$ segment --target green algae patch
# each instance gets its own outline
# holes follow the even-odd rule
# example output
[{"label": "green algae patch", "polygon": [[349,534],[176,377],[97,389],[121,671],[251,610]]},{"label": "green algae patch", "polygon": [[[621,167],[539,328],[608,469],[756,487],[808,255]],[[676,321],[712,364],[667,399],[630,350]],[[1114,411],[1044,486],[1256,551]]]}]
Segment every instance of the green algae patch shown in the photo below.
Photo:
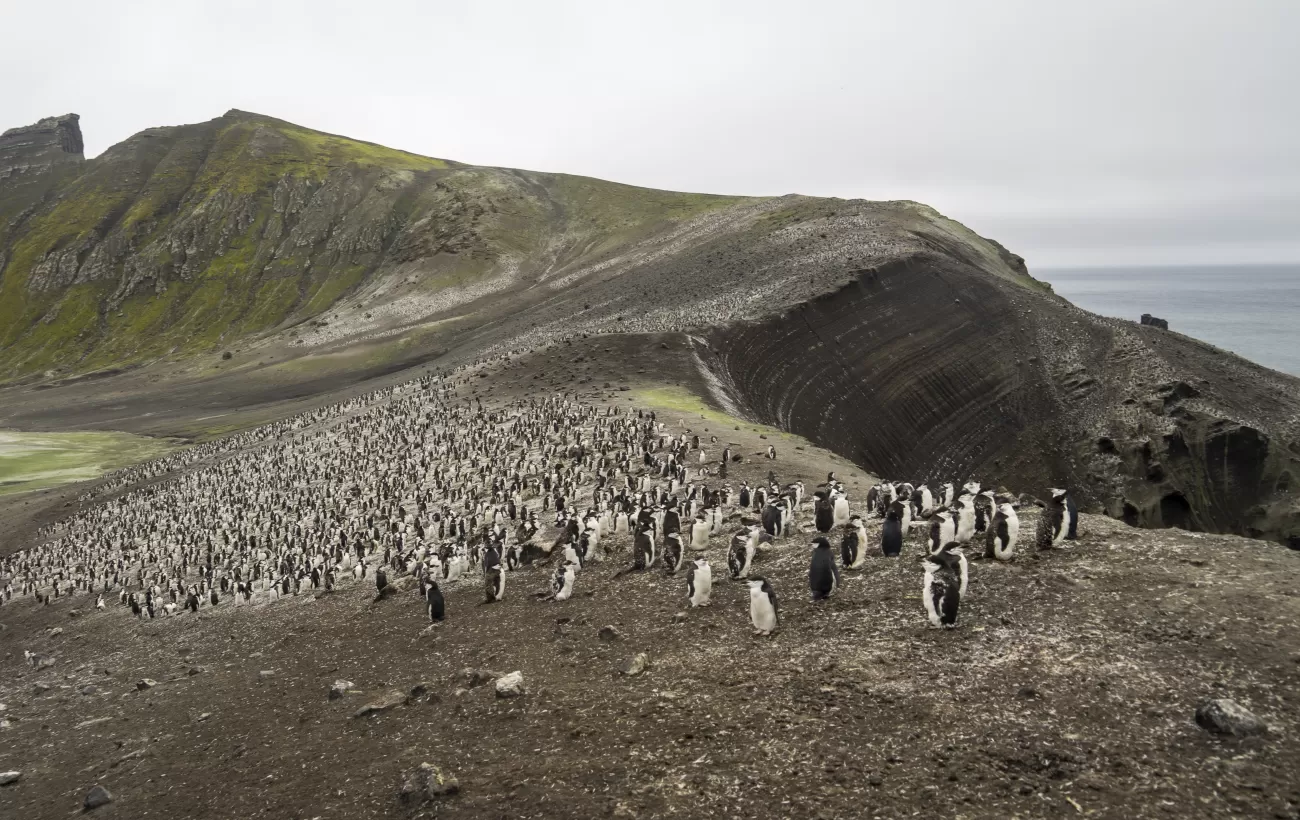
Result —
[{"label": "green algae patch", "polygon": [[32,433],[0,430],[0,495],[24,492],[51,487],[66,483],[94,479],[109,471],[162,456],[176,448],[178,442],[119,432]]}]

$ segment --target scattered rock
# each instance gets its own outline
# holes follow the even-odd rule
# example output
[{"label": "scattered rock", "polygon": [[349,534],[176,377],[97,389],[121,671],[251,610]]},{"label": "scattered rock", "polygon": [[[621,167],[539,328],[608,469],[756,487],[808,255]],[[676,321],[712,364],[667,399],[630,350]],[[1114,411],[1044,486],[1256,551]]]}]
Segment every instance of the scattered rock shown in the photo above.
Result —
[{"label": "scattered rock", "polygon": [[113,802],[114,797],[107,789],[100,785],[95,785],[85,796],[83,802],[84,809],[88,811]]},{"label": "scattered rock", "polygon": [[34,683],[32,689],[34,695],[38,696],[42,695],[51,690],[53,686],[46,682],[38,682]]},{"label": "scattered rock", "polygon": [[51,636],[57,636],[63,634],[64,630],[60,627],[55,627],[49,631]]},{"label": "scattered rock", "polygon": [[521,671],[515,671],[497,679],[495,683],[495,693],[498,698],[506,698],[517,697],[525,694],[524,681]]},{"label": "scattered rock", "polygon": [[350,681],[342,679],[338,679],[330,686],[328,697],[331,700],[339,699],[345,695],[354,688],[354,684]]},{"label": "scattered rock", "polygon": [[403,804],[418,805],[441,797],[454,795],[460,792],[460,784],[455,776],[430,763],[424,762],[417,768],[407,773],[399,790],[399,798]]},{"label": "scattered rock", "polygon": [[1199,705],[1195,713],[1195,720],[1201,727],[1212,733],[1235,736],[1247,736],[1261,733],[1267,730],[1267,725],[1243,706],[1230,699],[1223,698],[1208,700]]},{"label": "scattered rock", "polygon": [[198,722],[203,722],[207,720],[211,717],[211,713],[204,712],[200,714],[197,719]]},{"label": "scattered rock", "polygon": [[274,670],[262,670],[258,672],[259,679],[267,679],[272,678],[276,675]]},{"label": "scattered rock", "polygon": [[687,614],[684,612],[679,612],[674,614],[673,619],[674,623],[684,623],[687,619]]},{"label": "scattered rock", "polygon": [[468,669],[462,670],[462,676],[466,679],[468,688],[475,688],[492,682],[497,679],[502,677],[501,673],[485,669]]},{"label": "scattered rock", "polygon": [[82,686],[79,690],[82,695],[95,695],[98,691],[98,687],[93,683]]},{"label": "scattered rock", "polygon": [[0,786],[6,786],[17,781],[21,778],[22,774],[20,771],[8,771],[4,772],[0,772]]},{"label": "scattered rock", "polygon": [[353,718],[360,718],[384,712],[404,703],[405,703],[406,697],[402,692],[390,692],[382,697],[362,707],[353,714]]},{"label": "scattered rock", "polygon": [[140,691],[150,689],[156,686],[157,682],[152,679],[145,678],[140,680],[136,683],[136,689]]},{"label": "scattered rock", "polygon": [[190,667],[187,671],[187,676],[195,676],[202,673],[204,670],[204,668],[195,666],[197,667]]},{"label": "scattered rock", "polygon": [[623,636],[616,628],[610,625],[606,625],[599,630],[598,637],[603,641],[609,642],[621,640]]},{"label": "scattered rock", "polygon": [[628,676],[635,676],[641,674],[646,668],[648,664],[648,657],[646,653],[638,653],[622,665],[621,670],[622,674]]}]

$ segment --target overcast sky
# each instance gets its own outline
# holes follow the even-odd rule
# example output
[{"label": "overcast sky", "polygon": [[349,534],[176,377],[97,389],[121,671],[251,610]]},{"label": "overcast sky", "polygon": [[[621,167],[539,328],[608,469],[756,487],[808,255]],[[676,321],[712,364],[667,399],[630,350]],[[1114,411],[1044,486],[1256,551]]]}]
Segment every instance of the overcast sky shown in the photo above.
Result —
[{"label": "overcast sky", "polygon": [[56,3],[5,3],[0,58],[0,128],[22,125],[48,115],[78,112],[90,156],[146,127],[208,120],[235,107],[424,154],[474,163],[581,174],[659,188],[741,194],[802,194],[924,201],[1026,256],[1032,268],[1080,264],[1300,262],[1300,0],[1024,0],[729,2],[511,2],[404,0],[304,1],[62,0]]}]

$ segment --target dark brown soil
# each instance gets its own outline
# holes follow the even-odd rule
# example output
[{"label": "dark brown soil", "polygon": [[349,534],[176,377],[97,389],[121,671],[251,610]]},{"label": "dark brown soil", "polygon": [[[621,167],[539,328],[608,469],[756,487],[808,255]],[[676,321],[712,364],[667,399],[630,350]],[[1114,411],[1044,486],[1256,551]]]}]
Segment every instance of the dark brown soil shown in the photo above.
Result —
[{"label": "dark brown soil", "polygon": [[[976,561],[957,630],[929,629],[920,606],[919,531],[899,561],[875,557],[826,604],[807,601],[807,536],[793,536],[760,558],[755,571],[770,578],[784,605],[781,629],[770,639],[751,637],[746,587],[722,580],[708,609],[686,611],[684,578],[656,572],[612,578],[626,551],[580,574],[574,599],[560,604],[533,597],[548,581],[546,567],[511,574],[506,601],[482,606],[480,585],[472,579],[448,591],[448,622],[431,630],[413,590],[376,604],[369,581],[317,598],[306,596],[139,623],[119,606],[96,614],[86,597],[38,608],[29,598],[0,607],[1,770],[21,770],[22,780],[0,789],[0,816],[30,819],[73,815],[90,786],[103,783],[117,798],[96,816],[218,818],[725,816],[750,817],[1300,817],[1300,641],[1299,554],[1236,537],[1134,530],[1105,518],[1087,516],[1082,540],[1067,549],[1002,565]],[[749,458],[730,478],[759,479],[774,465],[782,479],[817,481],[837,465],[824,452],[783,446],[777,464],[752,456],[766,443],[746,427],[727,434]],[[1198,701],[1215,696],[1234,698],[1271,724],[1266,736],[1225,740],[1206,734],[1191,719]],[[462,791],[412,811],[397,801],[403,772],[425,760],[456,774]],[[526,696],[499,700],[490,685],[469,689],[465,668],[524,673]],[[352,717],[366,703],[421,684],[428,692],[370,718]],[[639,651],[649,655],[649,670],[629,679],[619,666]],[[53,654],[55,665],[37,672],[24,662],[23,650]],[[327,690],[340,677],[363,691],[331,702]],[[716,538],[710,556],[717,577],[725,575],[724,539]],[[870,478],[849,477],[850,497],[860,504]],[[600,641],[603,625],[615,625],[622,640]],[[713,425],[666,412],[669,424]]]}]

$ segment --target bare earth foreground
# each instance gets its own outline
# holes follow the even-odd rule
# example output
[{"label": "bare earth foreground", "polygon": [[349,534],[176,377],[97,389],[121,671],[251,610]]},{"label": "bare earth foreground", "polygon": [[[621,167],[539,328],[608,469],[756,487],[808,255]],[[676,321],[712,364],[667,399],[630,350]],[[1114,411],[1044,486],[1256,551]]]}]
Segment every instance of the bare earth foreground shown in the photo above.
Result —
[{"label": "bare earth foreground", "polygon": [[[1300,584],[1300,555],[1274,544],[1227,536],[1136,530],[1106,518],[1085,515],[1078,543],[1043,555],[1024,552],[1011,564],[975,561],[957,630],[929,629],[919,603],[921,532],[915,529],[900,561],[874,557],[829,602],[813,605],[807,595],[808,536],[789,537],[758,558],[756,571],[770,578],[783,603],[781,628],[772,639],[751,637],[745,585],[722,580],[710,608],[686,611],[684,578],[656,571],[613,578],[629,546],[617,538],[610,562],[581,572],[573,600],[556,604],[534,596],[547,586],[548,565],[510,573],[506,601],[482,606],[481,584],[473,578],[447,590],[448,622],[431,630],[414,589],[377,603],[369,579],[326,594],[235,606],[232,600],[196,614],[139,622],[114,601],[100,614],[84,596],[38,607],[29,597],[0,606],[0,771],[21,770],[21,780],[0,788],[0,817],[33,820],[74,815],[90,787],[102,783],[116,799],[92,814],[105,818],[634,817],[1300,817]],[[824,451],[720,415],[685,412],[667,393],[630,393],[657,402],[669,427],[724,437],[747,457],[729,479],[759,481],[774,467],[782,480],[818,482],[837,469],[857,508],[872,479]],[[1208,697],[1232,697],[1270,724],[1263,736],[1220,739],[1193,723],[1195,706]],[[425,761],[458,778],[459,792],[411,809],[397,799],[404,774]],[[498,699],[491,677],[521,671],[527,694]],[[715,538],[709,555],[717,576],[725,575],[725,539]],[[619,671],[638,652],[649,658],[645,672],[631,677]],[[326,696],[336,678],[353,682],[357,691],[332,701]],[[54,665],[34,670],[23,650],[49,655]],[[776,464],[755,455],[776,438]],[[1025,534],[1032,533],[1035,515],[1022,510]],[[372,702],[385,708],[357,717]]]}]

